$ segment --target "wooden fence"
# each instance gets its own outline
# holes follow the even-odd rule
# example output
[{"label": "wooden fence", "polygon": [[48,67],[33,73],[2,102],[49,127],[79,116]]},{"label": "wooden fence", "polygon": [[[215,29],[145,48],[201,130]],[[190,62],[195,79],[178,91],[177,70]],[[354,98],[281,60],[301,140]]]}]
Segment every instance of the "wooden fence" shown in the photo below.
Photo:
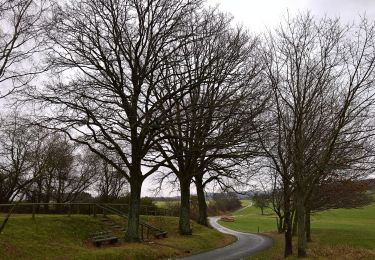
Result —
[{"label": "wooden fence", "polygon": [[[96,206],[101,203],[84,203],[80,202],[58,203],[25,203],[21,202],[21,203],[4,204],[0,204],[0,212],[7,213],[13,208],[13,214],[31,214],[34,220],[36,214],[64,214],[69,216],[73,214],[78,214],[93,215],[94,217],[98,214],[107,214],[103,208]],[[153,207],[146,205],[141,205],[140,210],[141,215],[170,216],[171,214],[168,209]],[[112,203],[106,203],[104,204],[114,208],[126,214],[128,213],[129,205],[128,204]]]}]

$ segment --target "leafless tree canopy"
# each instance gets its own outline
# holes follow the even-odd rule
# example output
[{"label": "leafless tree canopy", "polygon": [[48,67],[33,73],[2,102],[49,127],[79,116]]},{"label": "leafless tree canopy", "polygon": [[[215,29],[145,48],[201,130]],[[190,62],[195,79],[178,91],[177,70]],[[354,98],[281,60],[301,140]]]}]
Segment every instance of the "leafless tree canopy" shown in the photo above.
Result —
[{"label": "leafless tree canopy", "polygon": [[77,197],[90,188],[99,176],[99,172],[95,168],[95,164],[91,158],[94,156],[90,153],[80,151],[76,145],[72,143],[65,137],[60,134],[47,131],[39,127],[33,126],[26,120],[15,113],[3,118],[0,130],[0,202],[5,203],[11,202],[22,196],[25,200],[48,203],[52,201],[60,203],[75,201]]},{"label": "leafless tree canopy", "polygon": [[[53,71],[58,77],[40,92],[30,93],[44,104],[48,104],[55,112],[54,116],[46,118],[49,127],[62,130],[78,143],[83,144],[99,155],[126,177],[130,183],[133,199],[129,217],[128,236],[130,240],[138,240],[138,219],[140,190],[143,180],[160,167],[160,156],[149,151],[157,143],[157,138],[167,119],[166,115],[160,108],[164,106],[164,102],[172,96],[182,93],[193,86],[175,89],[164,83],[171,63],[165,61],[191,40],[191,33],[184,28],[192,13],[202,5],[200,0],[168,1],[164,0],[146,1],[106,1],[86,0],[77,2],[73,1],[61,6],[56,5],[50,22],[46,27],[46,33],[51,42],[50,63],[53,67]],[[121,158],[120,164],[113,158]],[[179,60],[171,60],[172,64]]]},{"label": "leafless tree canopy", "polygon": [[33,165],[31,158],[33,156],[32,152],[33,143],[37,135],[34,131],[29,129],[25,126],[25,122],[16,115],[14,117],[10,116],[1,120],[0,139],[0,200],[2,203],[6,203],[15,199],[27,187],[32,184],[33,178],[29,175]]},{"label": "leafless tree canopy", "polygon": [[42,71],[42,64],[38,61],[37,56],[45,47],[42,40],[41,27],[42,14],[46,11],[47,5],[44,0],[1,0],[0,3],[0,98],[7,96],[15,90],[27,85],[35,75]]},{"label": "leafless tree canopy", "polygon": [[191,42],[185,45],[175,54],[179,63],[173,63],[167,73],[171,74],[164,83],[176,89],[185,89],[189,86],[196,86],[186,94],[171,96],[164,105],[164,111],[172,123],[168,124],[161,134],[162,138],[158,145],[158,150],[166,160],[165,166],[177,176],[181,193],[180,233],[190,233],[189,220],[189,210],[190,184],[195,177],[200,208],[200,212],[204,215],[199,217],[199,223],[207,225],[206,207],[204,195],[204,185],[213,180],[221,181],[221,176],[230,177],[235,177],[234,166],[238,165],[238,160],[249,154],[249,137],[254,134],[259,115],[263,112],[267,98],[266,91],[260,87],[260,80],[259,76],[261,68],[260,62],[257,58],[257,49],[259,42],[257,38],[253,38],[241,27],[233,28],[231,17],[221,13],[215,9],[211,9],[202,13],[194,14],[189,22],[188,29],[192,31],[194,35]]},{"label": "leafless tree canopy", "polygon": [[374,26],[364,19],[359,26],[351,27],[342,26],[339,20],[325,18],[318,21],[307,14],[292,18],[288,18],[278,30],[266,36],[264,54],[266,68],[265,77],[273,92],[273,100],[274,106],[269,112],[274,123],[263,139],[263,145],[273,168],[283,177],[284,189],[288,189],[288,197],[292,198],[290,189],[294,189],[299,231],[299,256],[305,255],[304,225],[305,221],[305,203],[319,181],[331,174],[361,174],[372,168],[373,145],[372,136],[374,130],[371,115],[373,108],[373,92],[375,60],[375,44]]}]

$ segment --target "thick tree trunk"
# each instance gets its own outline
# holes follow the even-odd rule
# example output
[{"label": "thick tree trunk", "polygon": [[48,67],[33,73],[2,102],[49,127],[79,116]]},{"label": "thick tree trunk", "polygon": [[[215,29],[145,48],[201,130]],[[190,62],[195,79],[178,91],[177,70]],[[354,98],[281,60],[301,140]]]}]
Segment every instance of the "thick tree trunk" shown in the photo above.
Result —
[{"label": "thick tree trunk", "polygon": [[208,226],[207,215],[207,205],[204,192],[204,187],[202,178],[198,177],[195,178],[196,182],[196,186],[198,202],[199,214],[198,219],[198,223],[205,226]]},{"label": "thick tree trunk", "polygon": [[312,242],[311,235],[311,221],[310,217],[311,213],[309,209],[306,209],[306,237],[307,242]]},{"label": "thick tree trunk", "polygon": [[284,215],[285,235],[284,233],[285,239],[284,256],[285,258],[291,255],[292,255],[293,251],[292,244],[292,228],[291,209],[290,200],[288,186],[287,184],[284,184]]},{"label": "thick tree trunk", "polygon": [[285,239],[284,256],[285,258],[291,255],[292,255],[293,251],[292,246],[292,223],[291,219],[290,212],[285,212],[285,218],[284,222],[285,226],[285,231],[284,235]]},{"label": "thick tree trunk", "polygon": [[306,249],[307,245],[306,236],[306,223],[305,218],[306,214],[305,210],[304,199],[303,193],[301,191],[297,193],[297,195],[296,212],[298,221],[298,228],[297,226],[298,234],[298,257],[306,257]]},{"label": "thick tree trunk", "polygon": [[129,210],[128,217],[128,223],[126,235],[126,240],[130,242],[138,242],[140,241],[139,232],[139,219],[140,209],[141,197],[140,199],[141,193],[141,189],[143,180],[141,179],[133,178],[130,182],[131,193],[130,194]]},{"label": "thick tree trunk", "polygon": [[184,179],[180,179],[181,200],[180,207],[179,226],[179,230],[180,234],[185,235],[191,235],[192,231],[190,225],[190,181],[189,177]]}]

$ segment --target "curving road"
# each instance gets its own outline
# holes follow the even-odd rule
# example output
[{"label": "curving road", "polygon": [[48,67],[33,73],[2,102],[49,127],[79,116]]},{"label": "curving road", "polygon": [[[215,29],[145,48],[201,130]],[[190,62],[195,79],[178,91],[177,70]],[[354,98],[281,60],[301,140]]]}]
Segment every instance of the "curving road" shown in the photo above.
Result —
[{"label": "curving road", "polygon": [[237,237],[237,241],[230,245],[217,249],[203,253],[186,257],[179,259],[188,260],[206,260],[210,259],[221,260],[231,260],[242,259],[249,256],[253,255],[270,247],[273,245],[273,240],[266,236],[248,233],[239,232],[226,228],[222,226],[217,223],[219,217],[214,217],[210,218],[209,217],[210,225],[216,229],[220,232],[233,235]]}]

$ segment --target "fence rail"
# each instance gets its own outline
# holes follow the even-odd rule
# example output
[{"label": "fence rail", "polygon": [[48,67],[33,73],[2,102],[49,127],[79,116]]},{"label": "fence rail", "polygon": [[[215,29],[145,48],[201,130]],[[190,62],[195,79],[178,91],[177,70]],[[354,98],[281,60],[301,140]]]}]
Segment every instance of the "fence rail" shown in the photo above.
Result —
[{"label": "fence rail", "polygon": [[[79,214],[94,215],[102,213],[102,214],[106,214],[105,209],[98,207],[97,203],[91,202],[78,202],[56,203],[55,202],[49,203],[36,203],[20,202],[14,203],[0,204],[0,213],[8,213],[10,209],[14,207],[13,214],[31,214],[34,219],[36,214],[68,214],[66,215]],[[152,206],[144,205],[140,205],[140,211],[141,215],[151,215],[172,216],[171,212],[167,209]],[[105,204],[114,208],[126,214],[128,213],[129,204],[113,203],[105,203]]]}]

